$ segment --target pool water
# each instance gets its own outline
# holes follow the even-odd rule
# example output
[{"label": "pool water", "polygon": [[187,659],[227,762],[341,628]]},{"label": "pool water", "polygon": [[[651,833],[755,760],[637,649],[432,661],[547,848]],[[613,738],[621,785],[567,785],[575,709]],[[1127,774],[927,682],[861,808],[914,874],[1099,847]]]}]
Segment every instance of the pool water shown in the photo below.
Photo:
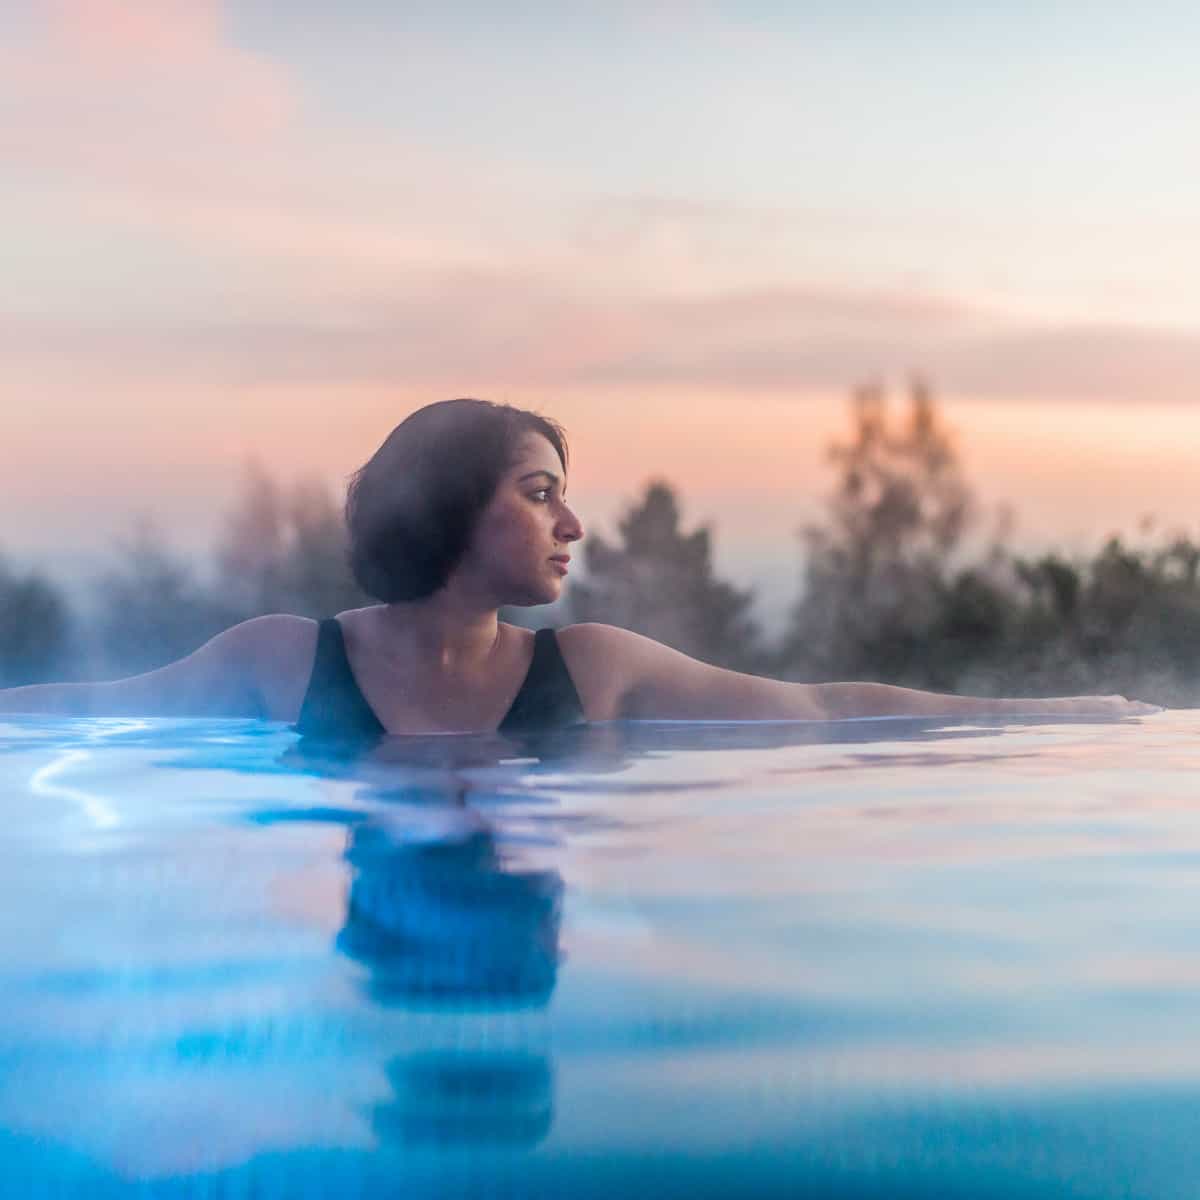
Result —
[{"label": "pool water", "polygon": [[1200,1171],[1200,713],[1175,711],[1123,722],[969,723],[905,719],[779,723],[610,723],[518,740],[491,736],[387,738],[367,746],[309,743],[281,724],[245,721],[0,718],[0,1195],[10,1196],[915,1196],[1193,1197]]}]

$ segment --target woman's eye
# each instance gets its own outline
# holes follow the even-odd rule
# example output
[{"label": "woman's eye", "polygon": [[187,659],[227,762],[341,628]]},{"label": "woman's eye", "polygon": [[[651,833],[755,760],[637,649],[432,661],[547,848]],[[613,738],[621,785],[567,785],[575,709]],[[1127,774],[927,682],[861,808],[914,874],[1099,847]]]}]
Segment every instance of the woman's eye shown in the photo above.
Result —
[{"label": "woman's eye", "polygon": [[535,497],[548,497],[551,489],[547,488],[543,488],[532,494]]}]

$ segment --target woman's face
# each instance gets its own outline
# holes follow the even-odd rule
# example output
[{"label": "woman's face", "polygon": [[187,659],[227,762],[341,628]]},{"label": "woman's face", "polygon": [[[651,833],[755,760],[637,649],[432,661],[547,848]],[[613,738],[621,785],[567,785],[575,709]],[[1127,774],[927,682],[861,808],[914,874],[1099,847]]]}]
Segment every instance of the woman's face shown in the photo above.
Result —
[{"label": "woman's face", "polygon": [[497,588],[499,604],[532,605],[551,603],[559,597],[567,571],[566,563],[554,559],[571,557],[570,544],[583,537],[583,526],[566,503],[564,470],[554,446],[541,434],[528,433],[522,438],[514,464],[502,477],[475,530],[468,559]]}]

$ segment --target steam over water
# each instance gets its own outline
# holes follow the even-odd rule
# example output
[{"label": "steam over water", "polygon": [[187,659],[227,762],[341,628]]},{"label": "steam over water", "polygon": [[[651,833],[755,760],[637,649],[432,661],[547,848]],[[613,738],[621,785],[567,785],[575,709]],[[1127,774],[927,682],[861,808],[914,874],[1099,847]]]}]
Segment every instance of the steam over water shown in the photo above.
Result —
[{"label": "steam over water", "polygon": [[891,718],[826,724],[608,724],[523,740],[484,737],[389,738],[364,747],[307,744],[281,725],[249,721],[3,719],[0,732],[0,1171],[4,1196],[514,1196],[711,1195],[1193,1197],[1200,1170],[1200,713],[1169,712],[1128,723],[966,724]]}]

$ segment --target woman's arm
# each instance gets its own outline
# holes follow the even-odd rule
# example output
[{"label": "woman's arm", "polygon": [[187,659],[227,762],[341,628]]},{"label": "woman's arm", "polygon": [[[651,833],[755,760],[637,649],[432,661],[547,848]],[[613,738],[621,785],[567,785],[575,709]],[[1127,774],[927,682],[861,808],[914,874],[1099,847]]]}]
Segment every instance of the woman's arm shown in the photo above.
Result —
[{"label": "woman's arm", "polygon": [[709,665],[646,637],[611,625],[589,624],[569,627],[584,634],[587,661],[604,665],[617,698],[612,707],[618,716],[629,719],[757,720],[830,719],[891,715],[936,716],[1073,715],[1111,717],[1147,714],[1160,708],[1116,696],[1039,699],[988,699],[935,693],[876,683],[801,684],[745,674]]},{"label": "woman's arm", "polygon": [[243,622],[217,635],[187,657],[150,672],[113,681],[43,684],[0,690],[0,713],[100,716],[200,716],[260,717],[263,711],[258,672],[264,636],[275,617],[265,616]]}]

